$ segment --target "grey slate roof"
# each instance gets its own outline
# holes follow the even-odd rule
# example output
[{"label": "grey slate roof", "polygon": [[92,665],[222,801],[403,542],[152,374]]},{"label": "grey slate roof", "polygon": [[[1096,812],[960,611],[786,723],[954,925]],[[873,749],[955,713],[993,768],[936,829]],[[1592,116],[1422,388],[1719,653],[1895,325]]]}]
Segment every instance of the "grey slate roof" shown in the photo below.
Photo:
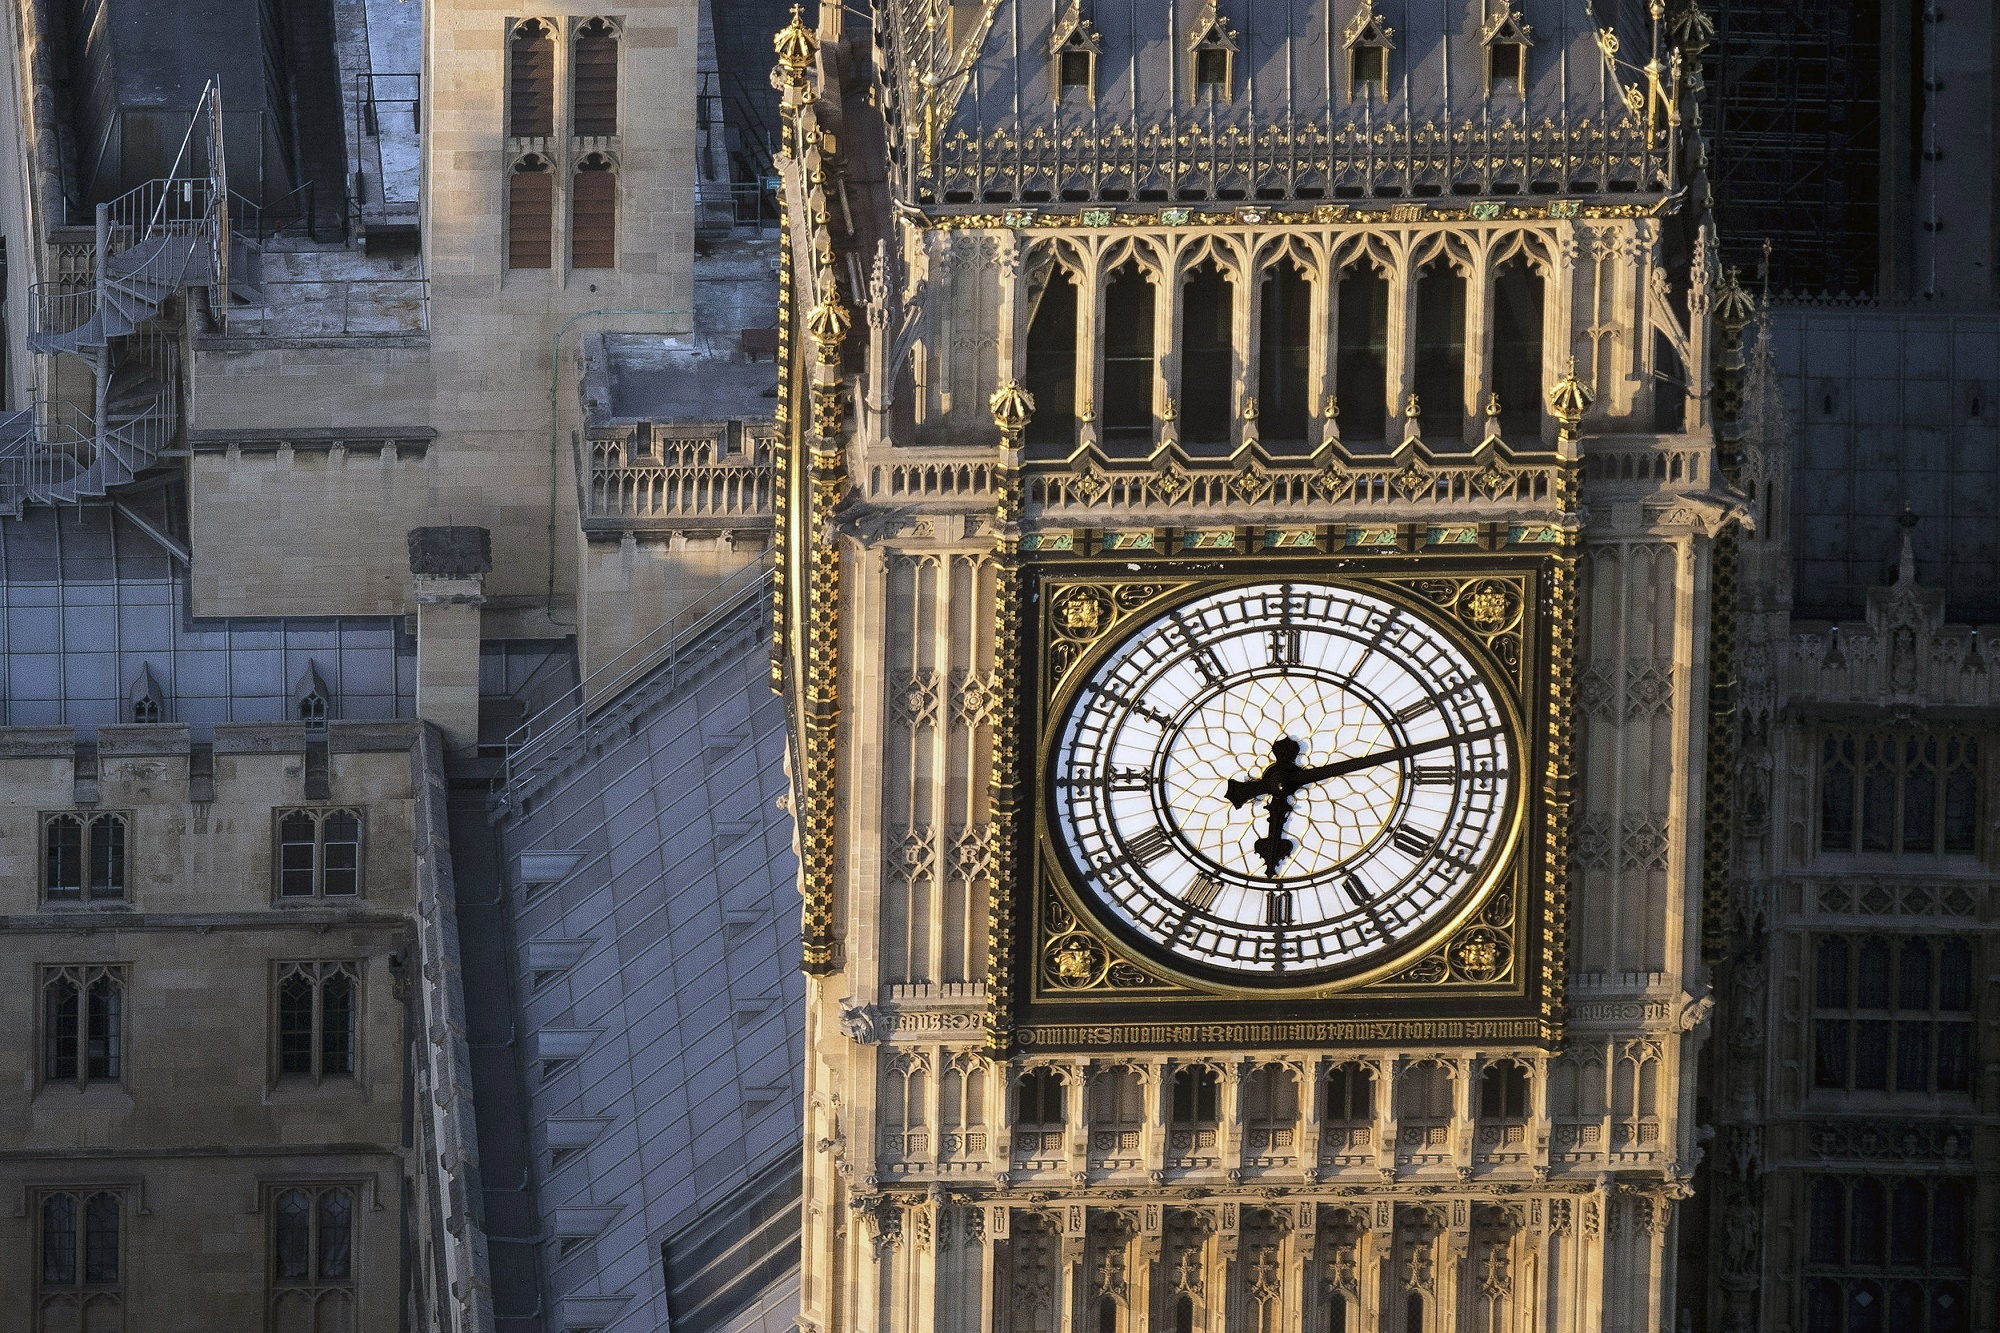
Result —
[{"label": "grey slate roof", "polygon": [[[75,725],[83,728],[128,721],[128,692],[143,671],[150,670],[164,692],[162,720],[192,724],[199,742],[216,722],[290,720],[293,688],[309,670],[316,670],[332,690],[334,716],[351,720],[414,716],[415,648],[399,617],[194,618],[190,615],[186,578],[159,546],[107,503],[78,506],[31,506],[20,520],[0,521],[0,725]],[[155,518],[166,525],[172,505]]]},{"label": "grey slate roof", "polygon": [[[664,690],[642,681],[619,700],[614,722],[589,735],[570,766],[548,770],[529,791],[511,794],[499,831],[511,867],[520,1041],[526,1057],[537,1192],[547,1231],[565,1239],[549,1262],[559,1318],[620,1333],[668,1327],[667,1279],[700,1310],[673,1309],[676,1333],[768,1319],[788,1327],[785,1292],[795,1280],[804,998],[790,817],[776,807],[785,787],[783,706],[768,688],[769,606],[749,598],[738,615],[713,628],[706,668]],[[519,882],[521,855],[552,852],[570,869],[539,892]],[[754,1268],[758,1281],[731,1285],[729,1274]]]}]

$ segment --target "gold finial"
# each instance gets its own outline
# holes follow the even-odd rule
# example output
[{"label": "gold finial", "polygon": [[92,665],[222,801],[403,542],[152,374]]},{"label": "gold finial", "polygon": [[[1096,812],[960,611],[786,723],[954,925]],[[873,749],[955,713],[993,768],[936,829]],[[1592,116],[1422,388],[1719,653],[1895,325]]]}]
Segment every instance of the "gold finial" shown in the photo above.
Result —
[{"label": "gold finial", "polygon": [[989,407],[993,420],[1004,435],[1017,436],[1026,429],[1036,410],[1034,398],[1017,381],[1009,380],[994,391],[989,398]]},{"label": "gold finial", "polygon": [[828,286],[824,295],[806,314],[806,328],[818,344],[822,361],[830,363],[837,358],[839,344],[843,341],[851,327],[851,316],[832,287]]},{"label": "gold finial", "polygon": [[1496,392],[1490,392],[1483,414],[1489,418],[1498,418],[1502,413],[1500,400]]},{"label": "gold finial", "polygon": [[801,6],[794,4],[791,9],[790,23],[773,37],[773,46],[780,64],[795,78],[801,78],[813,59],[816,51],[817,37],[803,24]]},{"label": "gold finial", "polygon": [[1248,421],[1258,420],[1258,409],[1256,397],[1252,396],[1245,399],[1242,415],[1243,420]]},{"label": "gold finial", "polygon": [[1177,420],[1177,407],[1176,400],[1171,396],[1166,396],[1162,417],[1163,421],[1172,422]]},{"label": "gold finial", "polygon": [[1570,357],[1565,375],[1547,390],[1547,399],[1551,412],[1560,422],[1562,438],[1574,441],[1579,423],[1595,399],[1591,391],[1577,376],[1575,357]]},{"label": "gold finial", "polygon": [[1408,396],[1404,409],[1405,418],[1421,418],[1421,409],[1418,395],[1412,391]]}]

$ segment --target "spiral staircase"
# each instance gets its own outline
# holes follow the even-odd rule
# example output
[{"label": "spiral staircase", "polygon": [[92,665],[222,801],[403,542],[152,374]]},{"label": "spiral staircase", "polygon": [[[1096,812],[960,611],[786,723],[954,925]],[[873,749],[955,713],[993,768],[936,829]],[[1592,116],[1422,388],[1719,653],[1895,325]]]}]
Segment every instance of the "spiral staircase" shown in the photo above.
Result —
[{"label": "spiral staircase", "polygon": [[91,367],[95,391],[89,408],[50,396],[30,408],[0,416],[0,512],[19,517],[29,503],[62,504],[101,498],[155,464],[178,430],[177,357],[179,343],[174,298],[207,287],[211,316],[219,325],[227,316],[232,243],[218,89],[213,80],[205,87],[170,172],[96,207],[95,278],[85,287],[55,281],[37,284],[29,293],[34,325],[25,342],[31,353],[71,355]]}]

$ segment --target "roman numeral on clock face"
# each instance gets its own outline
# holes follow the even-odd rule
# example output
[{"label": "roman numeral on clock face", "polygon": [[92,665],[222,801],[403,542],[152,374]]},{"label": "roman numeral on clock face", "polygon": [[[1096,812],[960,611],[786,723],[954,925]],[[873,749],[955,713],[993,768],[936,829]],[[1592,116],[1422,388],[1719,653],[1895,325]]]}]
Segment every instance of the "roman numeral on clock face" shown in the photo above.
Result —
[{"label": "roman numeral on clock face", "polygon": [[1414,768],[1413,779],[1417,785],[1449,785],[1455,780],[1456,770],[1452,765],[1419,765]]},{"label": "roman numeral on clock face", "polygon": [[1182,902],[1190,909],[1206,911],[1214,902],[1221,887],[1220,882],[1206,872],[1197,875],[1181,898]]},{"label": "roman numeral on clock face", "polygon": [[1158,859],[1172,849],[1172,839],[1162,828],[1154,827],[1125,841],[1125,849],[1130,859],[1138,865],[1145,866]]},{"label": "roman numeral on clock face", "polygon": [[1393,714],[1395,721],[1409,723],[1434,711],[1436,706],[1434,701],[1424,697]]},{"label": "roman numeral on clock face", "polygon": [[1423,857],[1429,854],[1433,844],[1431,839],[1405,826],[1400,826],[1391,834],[1391,840],[1396,847],[1413,857]]},{"label": "roman numeral on clock face", "polygon": [[1271,890],[1266,892],[1265,917],[1265,924],[1275,926],[1284,926],[1292,924],[1293,895],[1291,890]]},{"label": "roman numeral on clock face", "polygon": [[1269,658],[1272,665],[1295,665],[1299,662],[1301,653],[1301,631],[1295,627],[1285,626],[1270,630]]}]

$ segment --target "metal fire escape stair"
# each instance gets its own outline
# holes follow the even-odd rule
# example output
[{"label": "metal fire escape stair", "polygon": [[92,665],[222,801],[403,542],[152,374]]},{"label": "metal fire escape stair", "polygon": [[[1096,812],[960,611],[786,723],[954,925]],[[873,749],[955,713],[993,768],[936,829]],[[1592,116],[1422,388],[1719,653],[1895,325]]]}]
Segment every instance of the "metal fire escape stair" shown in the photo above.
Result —
[{"label": "metal fire escape stair", "polygon": [[209,289],[212,318],[226,319],[232,251],[245,258],[245,241],[231,242],[218,86],[211,80],[201,95],[170,171],[97,208],[95,283],[84,290],[64,290],[60,283],[39,283],[30,296],[36,324],[25,340],[31,353],[71,355],[90,365],[97,385],[91,410],[49,397],[29,409],[0,416],[0,511],[19,517],[28,503],[72,503],[102,497],[152,466],[179,431],[175,339],[167,314],[170,301],[200,286]]}]

